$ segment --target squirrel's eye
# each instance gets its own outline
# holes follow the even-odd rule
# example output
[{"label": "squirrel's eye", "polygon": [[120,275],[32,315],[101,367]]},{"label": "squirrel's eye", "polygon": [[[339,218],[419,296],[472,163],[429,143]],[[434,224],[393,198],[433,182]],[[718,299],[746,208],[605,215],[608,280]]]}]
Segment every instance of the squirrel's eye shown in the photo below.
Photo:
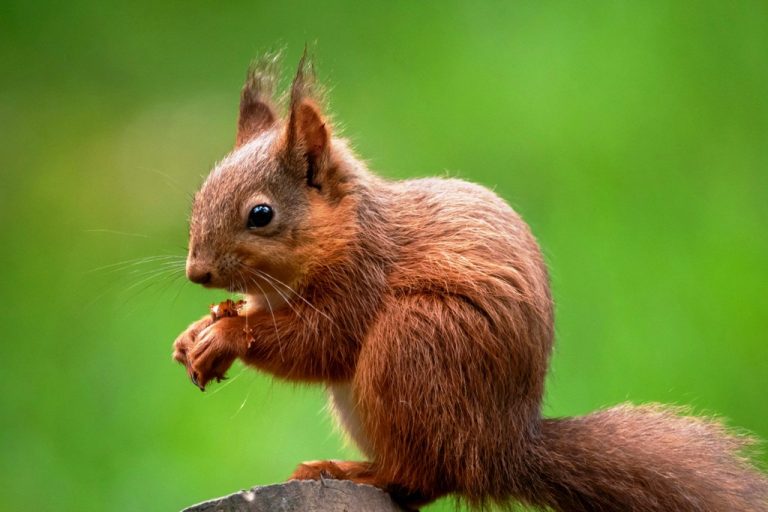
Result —
[{"label": "squirrel's eye", "polygon": [[266,204],[261,204],[252,208],[252,209],[249,213],[247,224],[247,228],[258,228],[263,227],[269,224],[273,217],[274,213],[271,207]]}]

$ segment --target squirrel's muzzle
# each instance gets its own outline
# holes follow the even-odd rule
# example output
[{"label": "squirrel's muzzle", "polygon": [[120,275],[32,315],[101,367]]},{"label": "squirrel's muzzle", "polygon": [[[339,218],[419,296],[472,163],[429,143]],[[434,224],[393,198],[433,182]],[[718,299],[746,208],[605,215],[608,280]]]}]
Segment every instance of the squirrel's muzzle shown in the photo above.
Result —
[{"label": "squirrel's muzzle", "polygon": [[188,260],[186,267],[186,274],[189,280],[197,284],[206,285],[212,281],[213,275],[209,267],[199,263]]}]

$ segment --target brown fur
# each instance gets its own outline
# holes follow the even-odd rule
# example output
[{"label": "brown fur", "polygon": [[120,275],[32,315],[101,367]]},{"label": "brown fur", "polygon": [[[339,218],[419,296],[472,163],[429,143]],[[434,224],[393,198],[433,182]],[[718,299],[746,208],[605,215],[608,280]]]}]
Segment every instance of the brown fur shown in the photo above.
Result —
[{"label": "brown fur", "polygon": [[[768,510],[766,480],[740,453],[748,439],[731,435],[717,422],[681,416],[669,408],[621,406],[580,418],[542,419],[540,409],[553,336],[553,314],[547,274],[537,243],[524,222],[506,203],[485,188],[458,180],[436,179],[388,182],[371,175],[342,139],[334,138],[314,96],[311,73],[303,58],[292,89],[287,120],[280,121],[268,91],[275,65],[254,66],[243,93],[236,149],[214,169],[195,198],[190,229],[189,274],[212,273],[207,285],[242,292],[249,298],[249,314],[211,322],[209,316],[191,326],[175,342],[175,355],[201,387],[224,374],[235,358],[290,381],[325,383],[331,389],[341,421],[370,461],[302,463],[293,478],[345,478],[382,487],[414,505],[451,493],[475,506],[516,501],[557,510]],[[259,230],[245,229],[249,209],[266,201],[276,210],[274,221]]]}]

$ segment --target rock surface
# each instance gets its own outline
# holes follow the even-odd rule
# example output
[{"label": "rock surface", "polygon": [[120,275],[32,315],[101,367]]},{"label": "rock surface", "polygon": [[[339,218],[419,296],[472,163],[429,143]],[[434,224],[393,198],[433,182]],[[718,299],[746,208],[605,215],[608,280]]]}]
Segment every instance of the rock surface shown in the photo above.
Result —
[{"label": "rock surface", "polygon": [[223,497],[211,500],[186,508],[182,512],[246,512],[265,511],[288,512],[300,511],[319,512],[401,512],[405,510],[392,501],[388,494],[373,486],[356,484],[350,481],[334,480],[306,481],[291,481],[281,484],[256,487]]}]

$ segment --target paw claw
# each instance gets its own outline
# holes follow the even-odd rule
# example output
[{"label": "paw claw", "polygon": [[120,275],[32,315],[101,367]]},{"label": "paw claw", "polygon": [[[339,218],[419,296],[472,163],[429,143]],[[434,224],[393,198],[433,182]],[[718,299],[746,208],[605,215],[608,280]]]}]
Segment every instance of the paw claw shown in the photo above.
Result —
[{"label": "paw claw", "polygon": [[199,381],[197,373],[193,371],[189,372],[190,379],[194,385],[200,389],[201,391],[205,391],[204,385],[201,385],[200,381]]},{"label": "paw claw", "polygon": [[225,379],[225,375],[239,353],[238,346],[244,343],[241,337],[236,337],[232,333],[240,334],[239,318],[223,318],[214,323],[207,317],[191,326],[177,338],[174,344],[174,359],[185,365],[191,382],[204,392],[206,385],[213,380],[220,382]]}]

